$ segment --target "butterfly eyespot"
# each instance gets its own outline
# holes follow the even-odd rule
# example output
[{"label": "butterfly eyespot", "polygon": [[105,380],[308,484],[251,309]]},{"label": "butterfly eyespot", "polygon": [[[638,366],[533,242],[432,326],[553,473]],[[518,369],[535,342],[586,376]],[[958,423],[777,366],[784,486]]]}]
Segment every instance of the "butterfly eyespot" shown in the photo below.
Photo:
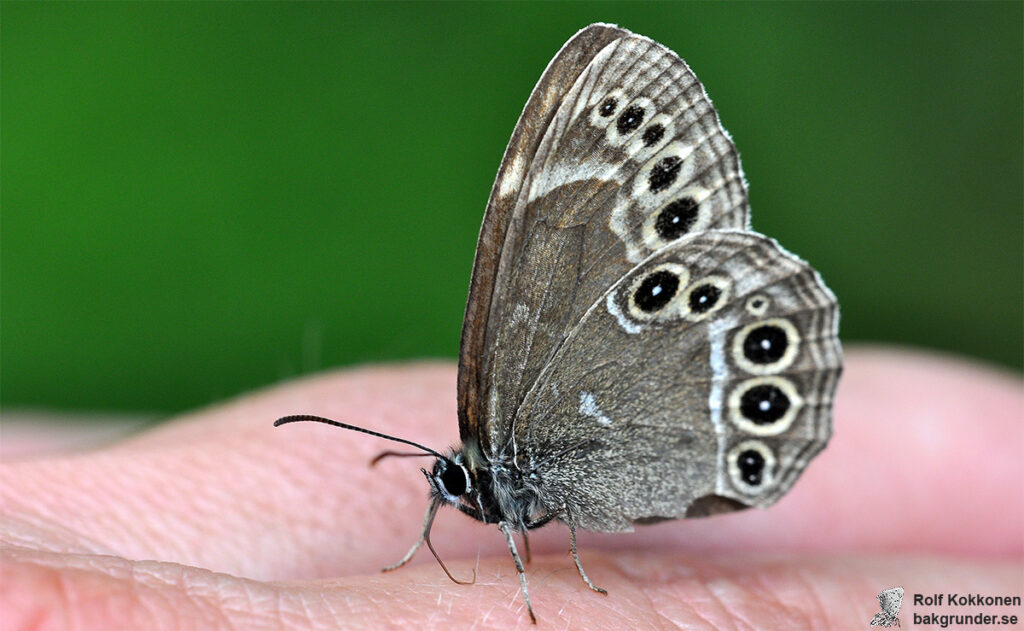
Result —
[{"label": "butterfly eyespot", "polygon": [[737,428],[746,433],[758,436],[771,436],[780,434],[791,426],[804,402],[793,383],[784,378],[776,376],[752,378],[743,382],[730,393],[728,401],[729,418]]},{"label": "butterfly eyespot", "polygon": [[665,129],[663,125],[659,124],[654,124],[647,128],[642,135],[642,140],[645,147],[651,147],[660,141],[663,137],[665,133]]},{"label": "butterfly eyespot", "polygon": [[697,220],[698,214],[698,203],[691,197],[687,196],[669,203],[658,215],[654,225],[659,236],[666,241],[672,241],[689,232]]},{"label": "butterfly eyespot", "polygon": [[756,294],[748,299],[745,305],[746,312],[758,317],[763,316],[769,307],[770,305],[770,299],[765,296],[760,294]]},{"label": "butterfly eyespot", "polygon": [[728,457],[728,470],[733,483],[738,489],[748,494],[759,494],[772,484],[776,460],[772,452],[764,443],[756,440],[749,440],[741,443],[731,450]]},{"label": "butterfly eyespot", "polygon": [[688,303],[691,311],[695,313],[705,313],[714,307],[718,302],[722,292],[719,288],[712,284],[705,284],[697,287],[689,294]]},{"label": "butterfly eyespot", "polygon": [[757,385],[744,392],[740,399],[740,411],[744,417],[759,425],[771,424],[783,417],[790,407],[790,401],[779,387],[772,385]]},{"label": "butterfly eyespot", "polygon": [[684,315],[692,320],[702,320],[725,305],[728,301],[731,284],[728,278],[720,276],[710,276],[694,281],[683,297],[686,308]]},{"label": "butterfly eyespot", "polygon": [[599,106],[598,113],[603,117],[609,117],[614,113],[618,105],[618,99],[614,97],[609,97]]},{"label": "butterfly eyespot", "polygon": [[[672,262],[665,262],[645,270],[634,278],[624,295],[624,301],[632,318],[639,321],[663,320],[679,315],[680,297],[689,280],[689,271],[682,265]],[[613,306],[610,312],[618,318]]]},{"label": "butterfly eyespot", "polygon": [[[638,133],[631,135],[626,150],[629,156],[638,161],[646,162],[667,144],[674,134],[674,118],[664,113],[657,113],[658,107],[652,100],[640,97],[633,104],[644,106],[645,118]],[[636,184],[646,184],[646,176],[636,180]],[[645,185],[638,193],[646,192]],[[677,151],[664,155],[678,155]]]},{"label": "butterfly eyespot", "polygon": [[743,345],[743,355],[750,361],[756,364],[771,364],[777,362],[784,354],[788,346],[786,332],[780,327],[769,325],[764,325],[754,329],[748,333]]},{"label": "butterfly eyespot", "polygon": [[735,339],[733,349],[734,360],[746,371],[756,374],[771,374],[779,372],[791,365],[796,355],[800,340],[797,330],[790,322],[784,319],[772,319],[748,325],[741,330]]},{"label": "butterfly eyespot", "polygon": [[660,310],[671,301],[679,289],[680,281],[678,276],[667,270],[659,270],[645,277],[633,294],[633,302],[643,312],[650,313]]},{"label": "butterfly eyespot", "polygon": [[636,105],[631,105],[620,115],[616,123],[619,134],[625,134],[633,132],[640,127],[643,122],[645,115],[645,109]]},{"label": "butterfly eyespot", "polygon": [[674,183],[680,173],[683,159],[678,156],[672,155],[661,159],[654,165],[648,178],[648,184],[651,192],[656,193],[666,189]]},{"label": "butterfly eyespot", "polygon": [[761,453],[755,450],[747,450],[740,453],[737,460],[740,472],[743,482],[751,486],[758,486],[761,484],[765,461]]}]

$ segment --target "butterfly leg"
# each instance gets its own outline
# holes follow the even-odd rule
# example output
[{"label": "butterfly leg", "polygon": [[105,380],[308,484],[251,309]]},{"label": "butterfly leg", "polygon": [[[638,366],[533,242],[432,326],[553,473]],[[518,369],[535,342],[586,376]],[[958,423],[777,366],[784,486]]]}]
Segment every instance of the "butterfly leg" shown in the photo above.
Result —
[{"label": "butterfly leg", "polygon": [[590,589],[598,593],[607,595],[607,590],[596,586],[587,575],[582,566],[577,549],[577,541],[575,524],[566,508],[567,521],[570,531],[571,553],[579,573],[581,577]]},{"label": "butterfly leg", "polygon": [[507,522],[502,521],[498,525],[505,537],[509,550],[514,562],[519,576],[521,589],[532,623],[536,625],[536,618],[533,611],[528,592],[526,578],[525,569],[518,553],[513,537],[513,533],[511,525]]},{"label": "butterfly leg", "polygon": [[524,553],[525,563],[530,565],[532,558],[527,531],[523,529],[522,534]]},{"label": "butterfly leg", "polygon": [[440,558],[433,546],[430,540],[430,533],[433,521],[441,502],[440,500],[436,499],[432,501],[427,510],[424,521],[423,529],[418,540],[401,560],[394,564],[383,568],[382,571],[391,571],[400,568],[411,560],[423,543],[426,543],[429,549],[449,579],[458,584],[466,585],[474,583],[476,579],[476,569],[473,570],[473,579],[469,581],[463,581],[459,580],[454,577]]},{"label": "butterfly leg", "polygon": [[387,566],[381,570],[385,572],[394,570],[403,566],[411,560],[415,554],[425,541],[429,533],[435,515],[439,506],[439,501],[432,501],[428,507],[424,519],[423,527],[420,536],[416,542],[401,560],[394,564]]}]

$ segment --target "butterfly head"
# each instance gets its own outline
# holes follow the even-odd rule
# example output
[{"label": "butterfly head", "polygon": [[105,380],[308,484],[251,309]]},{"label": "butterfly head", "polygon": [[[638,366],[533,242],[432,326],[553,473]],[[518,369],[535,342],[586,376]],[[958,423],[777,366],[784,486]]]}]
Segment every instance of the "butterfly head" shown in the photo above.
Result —
[{"label": "butterfly head", "polygon": [[468,468],[463,461],[464,459],[460,452],[456,452],[449,457],[437,457],[430,473],[424,472],[431,488],[432,494],[453,505],[458,505],[463,499],[470,500],[475,494],[473,478]]}]

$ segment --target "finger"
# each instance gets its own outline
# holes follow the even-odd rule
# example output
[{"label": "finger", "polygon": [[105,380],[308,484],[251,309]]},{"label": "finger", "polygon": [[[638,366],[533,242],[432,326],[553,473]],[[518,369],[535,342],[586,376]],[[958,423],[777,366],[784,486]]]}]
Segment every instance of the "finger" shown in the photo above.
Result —
[{"label": "finger", "polygon": [[[0,465],[0,513],[5,517],[0,534],[6,542],[50,551],[115,555],[135,559],[163,559],[256,578],[319,575],[377,570],[383,564],[385,539],[389,560],[400,527],[384,509],[389,507],[425,505],[425,490],[403,468],[367,466],[382,443],[363,435],[320,426],[273,428],[274,418],[305,410],[381,428],[406,424],[409,417],[423,421],[422,435],[429,440],[430,429],[447,425],[454,433],[454,377],[449,365],[420,364],[412,366],[380,368],[323,376],[200,411],[107,449],[69,456]],[[393,489],[388,495],[373,495],[374,488]]]},{"label": "finger", "polygon": [[[892,586],[906,586],[907,591],[900,616],[905,624],[917,613],[965,613],[959,609],[915,605],[914,594],[956,593],[1011,594],[1020,591],[1019,565],[1009,563],[918,558],[906,560],[847,557],[809,557],[728,555],[702,557],[677,554],[593,553],[585,560],[589,574],[609,591],[608,597],[592,593],[579,579],[568,555],[540,558],[529,572],[529,586],[539,627],[530,624],[510,561],[483,562],[475,586],[452,585],[437,568],[415,568],[398,574],[362,576],[312,583],[267,584],[166,563],[126,561],[122,559],[57,555],[8,549],[3,552],[4,575],[12,578],[0,594],[0,607],[10,628],[24,628],[44,620],[52,628],[128,629],[237,628],[253,629],[363,628],[488,629],[572,627],[649,629],[670,626],[692,629],[764,628],[807,629],[865,628],[878,609],[876,593]],[[1014,613],[1006,608],[971,607],[969,613]],[[467,574],[473,564],[457,561],[452,570]]]},{"label": "finger", "polygon": [[22,459],[46,457],[64,453],[72,453],[109,444],[139,430],[147,424],[147,420],[138,415],[77,415],[72,422],[68,420],[66,415],[34,412],[8,412],[3,415],[3,438],[0,442],[0,462],[11,462]]},{"label": "finger", "polygon": [[[51,541],[51,549],[173,560],[257,578],[328,576],[368,572],[395,561],[417,537],[427,499],[417,463],[395,460],[370,468],[365,464],[389,442],[312,423],[270,429],[269,420],[288,413],[314,412],[397,434],[438,448],[455,437],[454,370],[444,365],[415,365],[334,374],[289,385],[196,414],[113,449],[91,455],[4,467],[0,493],[9,522],[9,537]],[[1017,381],[967,365],[915,354],[874,351],[850,354],[837,405],[836,438],[786,498],[770,510],[664,524],[629,535],[584,535],[582,547],[694,550],[919,550],[1020,556],[1021,496],[1013,491],[1022,471],[1016,442],[1021,397]],[[443,511],[435,524],[434,541],[444,558],[505,555],[500,535],[451,511]],[[532,540],[537,552],[564,550],[567,535],[562,527],[542,529]]]}]

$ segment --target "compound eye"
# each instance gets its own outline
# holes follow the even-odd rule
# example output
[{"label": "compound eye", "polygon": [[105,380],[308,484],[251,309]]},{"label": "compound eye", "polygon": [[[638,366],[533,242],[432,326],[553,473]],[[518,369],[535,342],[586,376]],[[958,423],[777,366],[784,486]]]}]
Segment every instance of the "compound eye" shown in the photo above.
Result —
[{"label": "compound eye", "polygon": [[462,466],[450,462],[447,467],[441,472],[440,479],[442,490],[448,494],[455,497],[461,496],[467,492],[467,476]]}]

